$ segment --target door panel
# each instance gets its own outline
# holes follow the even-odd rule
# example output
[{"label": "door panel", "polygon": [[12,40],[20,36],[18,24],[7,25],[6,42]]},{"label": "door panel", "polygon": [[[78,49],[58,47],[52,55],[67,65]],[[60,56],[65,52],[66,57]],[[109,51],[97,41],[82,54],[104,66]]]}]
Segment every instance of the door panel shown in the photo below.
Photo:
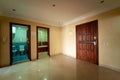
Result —
[{"label": "door panel", "polygon": [[98,64],[98,21],[96,21],[98,20],[87,23],[76,26],[76,46],[77,48],[76,47],[77,55],[77,59],[79,59],[90,62],[96,64]]}]

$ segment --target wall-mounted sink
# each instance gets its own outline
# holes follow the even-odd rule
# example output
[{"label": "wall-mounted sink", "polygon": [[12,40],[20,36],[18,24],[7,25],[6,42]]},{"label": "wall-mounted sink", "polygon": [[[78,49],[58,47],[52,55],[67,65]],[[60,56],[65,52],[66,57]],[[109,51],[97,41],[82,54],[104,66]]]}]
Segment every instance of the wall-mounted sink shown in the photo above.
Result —
[{"label": "wall-mounted sink", "polygon": [[48,47],[48,45],[41,45],[43,46],[38,46],[38,48],[41,48]]}]

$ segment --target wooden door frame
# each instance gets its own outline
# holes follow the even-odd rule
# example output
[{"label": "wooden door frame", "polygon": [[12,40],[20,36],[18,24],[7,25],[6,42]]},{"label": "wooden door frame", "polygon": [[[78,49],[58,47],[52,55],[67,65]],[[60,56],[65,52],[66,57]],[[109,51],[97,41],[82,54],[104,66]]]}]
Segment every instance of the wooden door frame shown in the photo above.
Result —
[{"label": "wooden door frame", "polygon": [[30,61],[31,61],[31,26],[29,25],[18,23],[11,22],[9,23],[10,29],[9,28],[10,34],[10,65],[12,65],[12,26],[13,24],[18,25],[27,26],[29,31],[28,37],[29,37],[28,52],[28,56]]},{"label": "wooden door frame", "polygon": [[76,59],[78,59],[77,46],[77,27],[80,25],[86,24],[92,22],[97,21],[97,65],[99,65],[99,36],[98,32],[99,34],[98,30],[99,32],[98,24],[98,20],[94,20],[89,22],[88,22],[77,25],[76,26]]},{"label": "wooden door frame", "polygon": [[49,28],[38,26],[37,25],[37,29],[36,33],[37,35],[36,36],[36,40],[37,44],[36,42],[37,54],[37,60],[38,58],[38,47],[37,49],[38,45],[38,28],[40,28],[47,29],[48,41],[48,54],[50,57],[50,32]]}]

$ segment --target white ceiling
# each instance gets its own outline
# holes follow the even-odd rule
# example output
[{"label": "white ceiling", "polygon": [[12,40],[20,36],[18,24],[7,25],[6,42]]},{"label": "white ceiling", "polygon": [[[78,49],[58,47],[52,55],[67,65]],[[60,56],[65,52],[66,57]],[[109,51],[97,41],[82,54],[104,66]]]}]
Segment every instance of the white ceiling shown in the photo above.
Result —
[{"label": "white ceiling", "polygon": [[[101,0],[0,0],[0,15],[8,16],[22,19],[29,20],[33,21],[47,24],[57,26],[61,26],[66,25],[81,19],[98,14],[99,13],[112,9],[117,7],[120,6],[120,0],[104,0],[104,2],[105,3],[101,4],[100,3]],[[55,4],[56,6],[54,7],[51,5]],[[16,11],[12,11],[12,9],[16,9]]]}]

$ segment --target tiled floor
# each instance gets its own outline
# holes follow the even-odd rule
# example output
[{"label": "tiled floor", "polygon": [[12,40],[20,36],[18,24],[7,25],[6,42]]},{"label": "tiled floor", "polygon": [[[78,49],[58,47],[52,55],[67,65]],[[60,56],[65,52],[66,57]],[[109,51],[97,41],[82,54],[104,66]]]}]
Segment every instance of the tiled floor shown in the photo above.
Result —
[{"label": "tiled floor", "polygon": [[49,58],[49,57],[42,58],[38,60],[34,61],[31,61],[18,64],[3,68],[0,69],[0,80],[120,80],[120,72],[112,71],[112,70],[101,67],[99,67],[96,65],[85,62],[71,58],[66,56],[60,55],[56,56],[54,56]]},{"label": "tiled floor", "polygon": [[39,52],[38,55],[39,60],[40,59],[48,56],[48,52]]}]

